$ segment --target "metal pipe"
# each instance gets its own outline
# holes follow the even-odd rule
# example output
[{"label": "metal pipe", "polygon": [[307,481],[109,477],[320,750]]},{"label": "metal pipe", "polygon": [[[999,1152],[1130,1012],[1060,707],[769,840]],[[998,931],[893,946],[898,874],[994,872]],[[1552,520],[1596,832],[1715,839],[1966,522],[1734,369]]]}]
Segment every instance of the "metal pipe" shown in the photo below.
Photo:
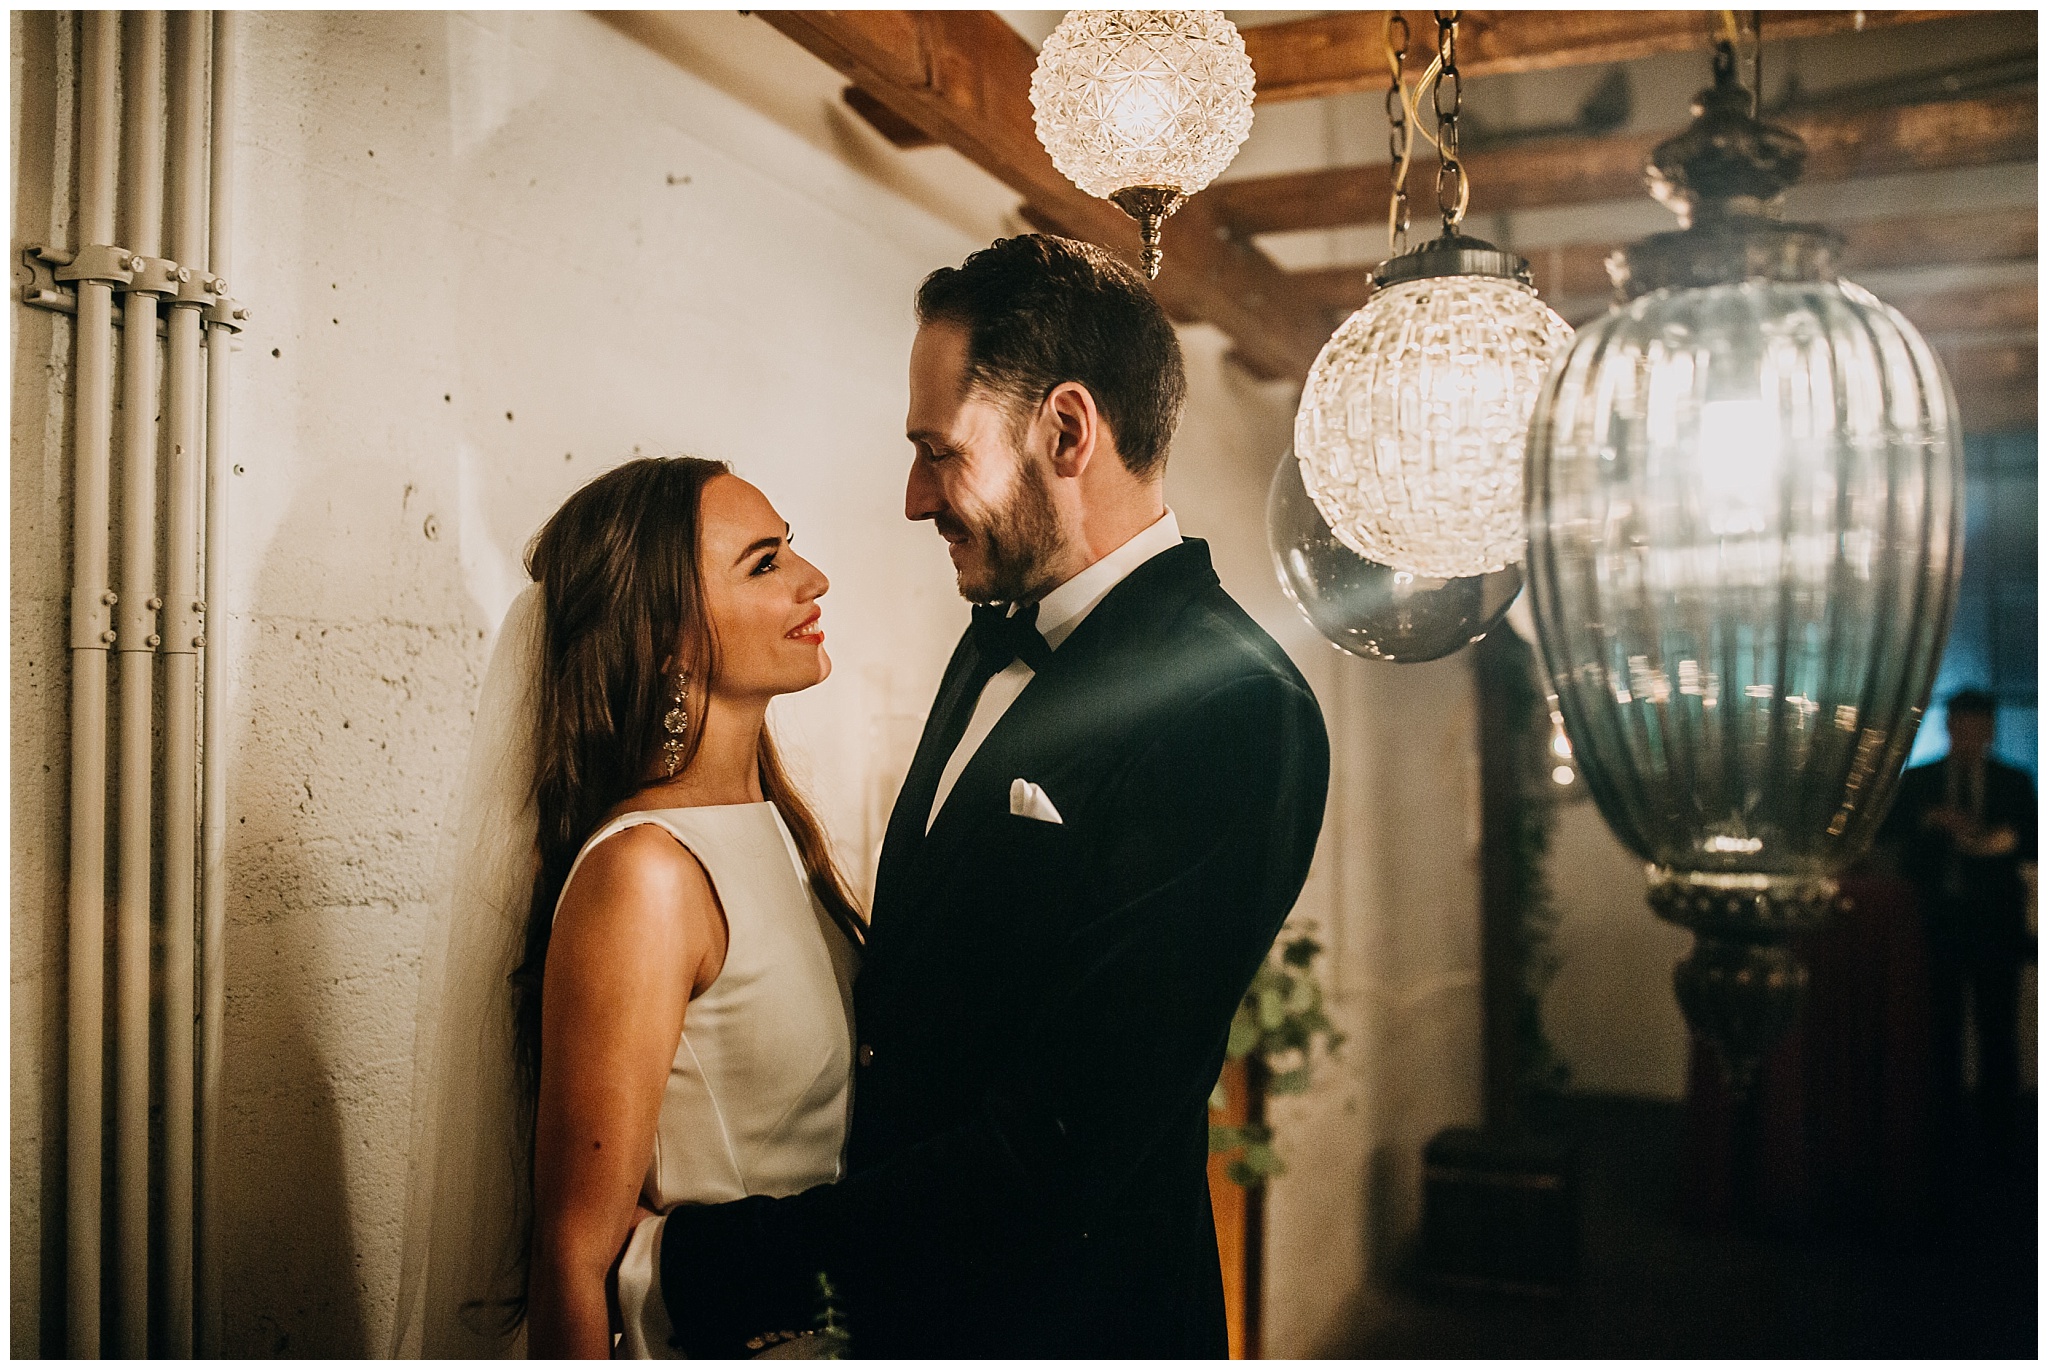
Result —
[{"label": "metal pipe", "polygon": [[117,737],[117,892],[115,949],[115,1245],[114,1354],[137,1359],[147,1354],[149,1222],[149,1107],[151,926],[152,716],[158,598],[156,593],[157,297],[165,283],[159,255],[163,170],[160,110],[165,24],[160,11],[131,14],[125,105],[127,243],[144,262],[124,300],[121,578],[116,654],[120,662]]},{"label": "metal pipe", "polygon": [[[67,1000],[66,1344],[72,1358],[96,1359],[100,1354],[101,1258],[108,652],[112,635],[112,593],[108,574],[113,361],[110,281],[80,279],[77,284],[74,375],[73,575],[70,598],[70,721]],[[79,107],[79,247],[112,245],[118,148],[116,113],[120,49],[119,14],[98,10],[85,16]]]},{"label": "metal pipe", "polygon": [[178,10],[169,20],[168,121],[170,132],[167,221],[170,255],[177,263],[178,294],[167,304],[167,439],[165,534],[163,853],[161,883],[163,937],[163,1192],[160,1354],[189,1359],[193,1351],[194,956],[198,765],[199,533],[202,315],[211,295],[205,289],[206,70],[209,53],[203,12]]},{"label": "metal pipe", "polygon": [[[223,1056],[226,791],[226,535],[230,445],[229,421],[231,322],[225,320],[208,330],[207,361],[205,556],[203,597],[209,607],[203,653],[204,694],[202,808],[201,1003],[197,1185],[197,1313],[200,1353],[210,1359],[221,1356],[221,1298],[218,1251],[220,1100]],[[218,298],[228,301],[231,267],[235,117],[237,13],[221,10],[213,20],[211,160],[208,262]]]}]

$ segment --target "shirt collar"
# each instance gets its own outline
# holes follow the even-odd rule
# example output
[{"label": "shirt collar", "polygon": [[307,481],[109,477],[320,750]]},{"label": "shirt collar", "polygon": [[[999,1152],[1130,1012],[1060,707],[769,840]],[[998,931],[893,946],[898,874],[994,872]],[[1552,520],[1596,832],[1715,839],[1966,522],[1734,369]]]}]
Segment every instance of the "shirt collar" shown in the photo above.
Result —
[{"label": "shirt collar", "polygon": [[1104,597],[1141,564],[1184,541],[1170,507],[1152,524],[1040,599],[1036,625],[1050,647],[1057,649]]}]

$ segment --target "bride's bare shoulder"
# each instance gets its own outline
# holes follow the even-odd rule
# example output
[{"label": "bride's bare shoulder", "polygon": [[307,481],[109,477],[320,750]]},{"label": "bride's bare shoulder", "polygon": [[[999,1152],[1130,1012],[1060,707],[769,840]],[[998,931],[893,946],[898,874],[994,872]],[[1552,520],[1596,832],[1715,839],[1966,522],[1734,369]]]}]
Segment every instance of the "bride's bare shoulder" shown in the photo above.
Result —
[{"label": "bride's bare shoulder", "polygon": [[723,910],[706,870],[689,848],[657,821],[634,824],[610,834],[584,853],[557,908],[549,955],[553,967],[557,943],[566,939],[575,944],[611,949],[603,954],[652,952],[667,947],[683,950],[696,965],[693,993],[701,992],[722,967],[728,934]]},{"label": "bride's bare shoulder", "polygon": [[709,877],[698,859],[682,841],[659,822],[647,821],[629,825],[604,837],[584,852],[564,896],[565,912],[569,901],[611,903],[623,900],[636,905],[676,906],[710,891]]}]

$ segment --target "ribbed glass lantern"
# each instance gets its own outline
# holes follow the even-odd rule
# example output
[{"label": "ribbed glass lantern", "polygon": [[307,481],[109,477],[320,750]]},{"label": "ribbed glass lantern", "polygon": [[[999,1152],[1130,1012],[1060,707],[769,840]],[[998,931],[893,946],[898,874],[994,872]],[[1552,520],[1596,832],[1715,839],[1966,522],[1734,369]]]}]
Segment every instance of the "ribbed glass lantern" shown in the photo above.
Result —
[{"label": "ribbed glass lantern", "polygon": [[1834,875],[1866,847],[1885,812],[1912,741],[1949,623],[1960,564],[1960,430],[1951,389],[1931,348],[1899,313],[1833,273],[1839,239],[1825,229],[1776,222],[1766,210],[1797,174],[1804,149],[1792,135],[1754,123],[1730,63],[1696,107],[1700,122],[1656,153],[1657,189],[1691,224],[1629,248],[1616,276],[1631,300],[1582,330],[1537,402],[1529,434],[1528,570],[1542,650],[1578,762],[1611,830],[1650,865],[1652,909],[1698,936],[1675,981],[1688,1021],[1717,1045],[1738,1086],[1796,1013],[1805,977],[1788,940],[1824,919],[1835,897]]},{"label": "ribbed glass lantern", "polygon": [[1229,165],[1249,133],[1253,115],[1254,74],[1240,34],[1221,11],[1073,10],[1042,44],[1030,91],[1038,136],[1058,169],[1086,193],[1115,203],[1140,223],[1147,276],[1158,273],[1160,224]]},{"label": "ribbed glass lantern", "polygon": [[1327,341],[1310,371],[1296,419],[1295,442],[1309,493],[1339,539],[1369,561],[1424,578],[1455,579],[1497,572],[1523,558],[1523,454],[1529,416],[1553,360],[1571,337],[1571,329],[1529,286],[1526,262],[1476,239],[1449,233],[1432,244],[1384,263],[1375,272],[1376,292]]}]

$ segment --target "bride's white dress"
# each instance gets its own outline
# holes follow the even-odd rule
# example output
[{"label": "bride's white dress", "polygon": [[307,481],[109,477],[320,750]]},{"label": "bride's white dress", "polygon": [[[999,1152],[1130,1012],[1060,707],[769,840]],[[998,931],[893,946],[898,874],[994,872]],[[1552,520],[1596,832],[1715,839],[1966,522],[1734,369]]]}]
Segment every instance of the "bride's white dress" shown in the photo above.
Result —
[{"label": "bride's white dress", "polygon": [[[390,1351],[394,1356],[460,1359],[525,1355],[524,1327],[509,1320],[524,1289],[523,1235],[530,1206],[509,977],[524,958],[538,817],[534,804],[536,687],[542,665],[543,610],[538,586],[527,586],[506,613],[480,693],[468,763],[446,825],[435,907],[423,937],[403,1245]],[[665,1092],[642,1201],[652,1208],[793,1193],[840,1176],[850,1106],[852,1030],[851,982],[857,953],[813,895],[794,844],[771,803],[626,813],[594,833],[584,850],[631,825],[658,824],[697,856],[720,898],[730,932],[727,958],[714,984],[688,1006]],[[621,1282],[622,1302],[633,1310],[616,1354],[667,1357],[669,1328],[657,1281],[659,1220],[650,1218],[635,1234]]]},{"label": "bride's white dress", "polygon": [[[755,1195],[785,1196],[841,1177],[851,1097],[855,950],[811,890],[795,844],[772,803],[634,811],[607,822],[585,844],[563,888],[567,890],[589,850],[619,832],[642,825],[660,826],[691,852],[708,874],[727,920],[729,949],[713,984],[690,1002],[667,1082],[640,1202],[659,1213],[681,1204],[719,1203]],[[635,1358],[673,1357],[658,1276],[659,1223],[649,1220],[635,1233],[619,1275],[627,1326],[614,1355]]]}]

